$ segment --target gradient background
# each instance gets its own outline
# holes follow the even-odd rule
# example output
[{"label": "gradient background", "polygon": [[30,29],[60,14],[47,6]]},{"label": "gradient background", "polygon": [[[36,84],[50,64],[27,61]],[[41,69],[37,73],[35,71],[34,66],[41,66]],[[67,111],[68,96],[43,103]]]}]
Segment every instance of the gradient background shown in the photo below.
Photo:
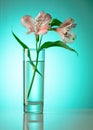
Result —
[{"label": "gradient background", "polygon": [[[79,55],[78,57],[72,52],[66,50],[61,48],[51,48],[46,50],[45,61],[45,105],[44,112],[60,112],[64,109],[80,109],[93,108],[93,24],[92,26],[93,20],[93,0],[0,0],[0,110],[5,109],[9,110],[14,109],[22,111],[23,107],[23,80],[22,73],[23,75],[22,60],[22,48],[17,42],[11,34],[11,30],[13,30],[21,40],[27,43],[32,46],[34,41],[33,40],[33,35],[26,35],[26,30],[22,27],[20,23],[20,19],[23,15],[28,14],[34,17],[38,14],[39,11],[43,10],[51,14],[55,18],[57,18],[63,21],[69,17],[74,18],[77,24],[77,26],[74,31],[76,33],[77,37],[74,44],[69,45],[78,51]],[[49,32],[44,39],[45,41],[50,40],[57,40],[62,38],[54,32]]]}]

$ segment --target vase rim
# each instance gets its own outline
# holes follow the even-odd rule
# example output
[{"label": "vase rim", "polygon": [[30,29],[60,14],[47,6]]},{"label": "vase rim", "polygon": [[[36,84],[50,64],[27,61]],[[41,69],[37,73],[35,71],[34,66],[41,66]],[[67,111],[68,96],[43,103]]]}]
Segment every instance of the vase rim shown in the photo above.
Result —
[{"label": "vase rim", "polygon": [[[24,50],[28,50],[28,49],[33,51],[37,49],[33,47],[34,48],[24,48]],[[45,49],[42,49],[42,51],[45,51]]]}]

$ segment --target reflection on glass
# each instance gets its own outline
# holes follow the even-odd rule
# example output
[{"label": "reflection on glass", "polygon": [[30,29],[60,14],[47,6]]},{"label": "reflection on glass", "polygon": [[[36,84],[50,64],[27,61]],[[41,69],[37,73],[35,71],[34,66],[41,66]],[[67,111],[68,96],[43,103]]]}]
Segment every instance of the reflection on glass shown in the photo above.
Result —
[{"label": "reflection on glass", "polygon": [[23,126],[23,130],[43,130],[43,114],[36,114],[28,113],[24,113],[24,117]]}]

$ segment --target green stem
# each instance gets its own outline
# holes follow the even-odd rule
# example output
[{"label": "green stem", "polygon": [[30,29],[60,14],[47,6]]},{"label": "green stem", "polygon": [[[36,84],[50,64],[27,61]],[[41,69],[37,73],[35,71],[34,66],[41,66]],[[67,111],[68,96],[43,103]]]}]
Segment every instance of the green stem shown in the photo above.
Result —
[{"label": "green stem", "polygon": [[[33,85],[35,76],[37,70],[38,60],[39,56],[39,52],[38,41],[36,39],[36,63],[35,68],[33,74],[32,81],[31,79],[30,87],[27,94],[27,99],[28,99]],[[42,40],[42,35],[41,37],[40,42],[39,46],[40,45]]]},{"label": "green stem", "polygon": [[34,70],[33,75],[31,82],[30,87],[27,94],[27,98],[28,100],[31,90],[34,80],[37,68],[38,63],[38,59],[39,55],[38,51],[36,52],[37,54],[36,61],[36,65]]},{"label": "green stem", "polygon": [[33,76],[31,82],[30,87],[27,94],[27,99],[28,99],[32,88],[35,76],[37,68],[38,63],[38,59],[39,55],[38,48],[37,43],[38,45],[38,41],[36,39],[36,64],[34,69]]},{"label": "green stem", "polygon": [[41,46],[41,42],[42,42],[43,35],[41,35],[41,38],[39,44],[39,48]]}]

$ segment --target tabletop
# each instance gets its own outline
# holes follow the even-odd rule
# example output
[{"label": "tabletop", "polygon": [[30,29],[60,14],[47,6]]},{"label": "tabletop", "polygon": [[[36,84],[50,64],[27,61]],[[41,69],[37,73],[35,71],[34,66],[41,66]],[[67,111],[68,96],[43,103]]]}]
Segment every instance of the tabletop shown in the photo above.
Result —
[{"label": "tabletop", "polygon": [[63,110],[61,113],[59,112],[52,113],[46,112],[42,114],[38,114],[24,113],[22,111],[12,110],[1,110],[0,113],[0,130],[92,130],[93,128],[93,109],[69,109],[67,110]]}]

